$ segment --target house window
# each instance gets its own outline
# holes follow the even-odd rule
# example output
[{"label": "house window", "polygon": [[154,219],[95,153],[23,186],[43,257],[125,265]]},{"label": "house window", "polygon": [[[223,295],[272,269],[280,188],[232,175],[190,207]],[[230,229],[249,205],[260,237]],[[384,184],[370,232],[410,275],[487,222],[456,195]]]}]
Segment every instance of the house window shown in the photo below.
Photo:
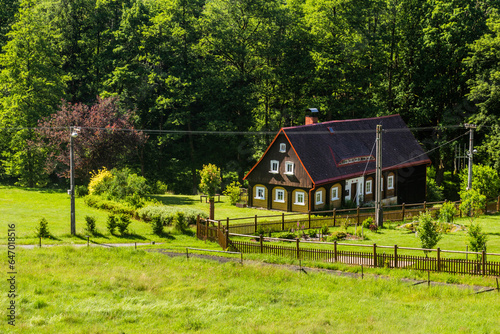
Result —
[{"label": "house window", "polygon": [[316,193],[316,202],[314,203],[319,204],[323,204],[323,191],[319,191],[317,192]]},{"label": "house window", "polygon": [[384,178],[382,176],[380,184],[380,191],[383,192],[384,190],[384,185],[383,187],[384,182]]},{"label": "house window", "polygon": [[270,173],[279,173],[279,161],[275,160],[271,160],[270,165]]},{"label": "house window", "polygon": [[265,188],[263,187],[256,187],[256,192],[255,199],[257,199],[264,200],[265,198]]},{"label": "house window", "polygon": [[368,180],[366,183],[366,194],[372,194],[372,180]]},{"label": "house window", "polygon": [[388,176],[388,189],[394,189],[394,177],[395,176],[392,175]]},{"label": "house window", "polygon": [[305,205],[305,196],[304,192],[300,191],[297,191],[295,194],[295,203],[293,204],[300,205]]},{"label": "house window", "polygon": [[332,187],[331,194],[331,198],[332,202],[334,200],[338,200],[339,198],[339,191],[338,187],[334,187],[333,189]]},{"label": "house window", "polygon": [[292,175],[294,174],[294,163],[292,162],[286,162],[285,165],[285,174]]},{"label": "house window", "polygon": [[282,189],[276,189],[275,196],[275,202],[279,202],[284,203],[285,201],[285,191]]},{"label": "house window", "polygon": [[286,143],[280,143],[279,152],[284,153],[286,152]]}]

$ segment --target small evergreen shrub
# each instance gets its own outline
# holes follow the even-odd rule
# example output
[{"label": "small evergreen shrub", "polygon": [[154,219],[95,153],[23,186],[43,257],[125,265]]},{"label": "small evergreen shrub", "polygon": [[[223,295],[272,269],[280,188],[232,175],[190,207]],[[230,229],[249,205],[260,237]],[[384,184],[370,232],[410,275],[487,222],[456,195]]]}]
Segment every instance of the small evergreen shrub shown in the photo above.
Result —
[{"label": "small evergreen shrub", "polygon": [[96,229],[96,219],[95,217],[86,215],[84,219],[85,219],[86,223],[86,231],[91,234],[93,235],[96,234],[97,230]]},{"label": "small evergreen shrub", "polygon": [[109,214],[107,220],[107,229],[110,234],[113,235],[117,226],[117,219],[115,215],[113,214]]},{"label": "small evergreen shrub", "polygon": [[363,228],[369,228],[370,226],[370,225],[374,224],[374,220],[373,217],[369,217],[365,219],[362,223]]},{"label": "small evergreen shrub", "polygon": [[183,212],[176,212],[174,215],[172,222],[174,229],[177,232],[184,233],[187,229],[188,226],[186,221],[185,216]]},{"label": "small evergreen shrub", "polygon": [[151,220],[151,223],[153,234],[160,236],[162,236],[164,232],[164,226],[162,221],[160,217],[156,216]]},{"label": "small evergreen shrub", "polygon": [[75,187],[75,195],[78,197],[83,197],[87,195],[88,195],[88,188],[86,186],[80,185]]},{"label": "small evergreen shrub", "polygon": [[290,231],[286,231],[284,232],[278,233],[277,238],[283,239],[287,239],[294,240],[297,238],[296,234]]},{"label": "small evergreen shrub", "polygon": [[162,195],[167,193],[168,191],[168,185],[159,180],[157,180],[152,189],[152,193]]},{"label": "small evergreen shrub", "polygon": [[128,227],[131,223],[131,220],[129,216],[124,214],[123,214],[119,216],[119,221],[117,224],[118,231],[119,231],[121,235],[124,235],[128,233]]},{"label": "small evergreen shrub", "polygon": [[226,196],[228,196],[231,205],[235,205],[240,199],[240,191],[241,185],[238,181],[234,181],[229,185],[227,186],[223,193]]},{"label": "small evergreen shrub", "polygon": [[335,241],[337,241],[346,240],[344,239],[348,236],[347,235],[345,232],[341,231],[337,231],[333,233],[332,234],[327,240],[330,242]]},{"label": "small evergreen shrub", "polygon": [[329,233],[329,229],[328,224],[327,226],[326,224],[322,226],[321,229],[321,233],[323,236],[328,234]]},{"label": "small evergreen shrub", "polygon": [[42,218],[39,223],[39,225],[36,229],[36,237],[41,238],[48,238],[50,237],[50,233],[48,227],[48,223],[46,219],[44,218]]}]

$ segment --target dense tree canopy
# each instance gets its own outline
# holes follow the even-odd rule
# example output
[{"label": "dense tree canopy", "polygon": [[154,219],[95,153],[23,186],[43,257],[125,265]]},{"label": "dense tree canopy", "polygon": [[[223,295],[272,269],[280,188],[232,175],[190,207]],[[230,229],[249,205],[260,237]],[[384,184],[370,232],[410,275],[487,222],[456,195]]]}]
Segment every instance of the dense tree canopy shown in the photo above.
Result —
[{"label": "dense tree canopy", "polygon": [[[499,1],[449,0],[169,0],[22,0],[1,0],[0,25],[0,178],[11,177],[31,187],[42,183],[41,166],[52,160],[53,147],[32,145],[40,140],[33,128],[57,112],[63,99],[73,106],[100,104],[97,98],[119,97],[117,109],[128,110],[137,128],[149,130],[150,138],[137,153],[126,157],[102,156],[102,166],[121,165],[143,166],[143,175],[165,181],[176,192],[194,192],[199,184],[197,170],[207,163],[216,163],[225,175],[230,172],[243,176],[255,162],[280,127],[303,124],[305,110],[312,106],[320,109],[320,121],[378,116],[399,113],[411,127],[433,127],[433,131],[416,131],[415,135],[427,149],[439,148],[431,152],[437,185],[441,185],[446,170],[452,170],[453,145],[439,146],[466,132],[463,128],[449,127],[472,121],[480,123],[476,138],[479,154],[476,160],[500,170],[500,126],[497,108],[500,98],[497,91],[500,42]],[[230,131],[232,135],[213,134],[212,131]],[[245,133],[263,131],[258,135]]]}]

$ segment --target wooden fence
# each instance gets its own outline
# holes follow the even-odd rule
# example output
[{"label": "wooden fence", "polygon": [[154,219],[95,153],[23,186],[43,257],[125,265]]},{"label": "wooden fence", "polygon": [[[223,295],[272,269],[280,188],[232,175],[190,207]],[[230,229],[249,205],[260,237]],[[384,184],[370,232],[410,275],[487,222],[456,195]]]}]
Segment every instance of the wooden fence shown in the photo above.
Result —
[{"label": "wooden fence", "polygon": [[[322,249],[300,246],[304,243],[315,243],[297,240],[291,241],[295,245],[289,246],[275,244],[271,241],[284,241],[284,239],[257,237],[258,241],[252,241],[230,240],[230,248],[241,253],[253,253],[270,254],[278,256],[314,261],[337,262],[353,265],[361,265],[372,267],[402,268],[427,271],[489,276],[498,276],[500,272],[500,261],[490,261],[488,257],[500,256],[500,254],[481,252],[481,253],[440,250],[440,248],[434,249],[426,249],[391,246],[366,245],[338,243],[337,242],[329,243],[322,242],[323,245],[330,245],[332,249]],[[399,250],[426,251],[436,256],[422,256],[399,254]],[[444,257],[445,253],[460,253],[476,257],[476,261],[472,259],[448,258]],[[348,250],[349,247],[362,248],[367,248],[368,251]]]},{"label": "wooden fence", "polygon": [[[226,226],[230,233],[245,234],[254,234],[264,232],[274,232],[303,229],[320,228],[324,225],[331,227],[339,226],[342,222],[349,225],[361,224],[366,219],[370,217],[374,218],[374,207],[358,207],[353,209],[336,209],[325,211],[319,211],[303,213],[283,213],[276,215],[259,216],[240,218],[229,218],[217,222]],[[426,202],[414,204],[406,204],[387,206],[383,207],[383,220],[397,222],[411,219],[417,216],[424,211],[428,211],[435,216],[438,214],[440,207],[444,202]],[[499,197],[488,201],[484,209],[484,213],[500,212],[500,195]],[[457,208],[457,217],[462,217],[462,213],[459,209],[460,201],[454,202]]]}]

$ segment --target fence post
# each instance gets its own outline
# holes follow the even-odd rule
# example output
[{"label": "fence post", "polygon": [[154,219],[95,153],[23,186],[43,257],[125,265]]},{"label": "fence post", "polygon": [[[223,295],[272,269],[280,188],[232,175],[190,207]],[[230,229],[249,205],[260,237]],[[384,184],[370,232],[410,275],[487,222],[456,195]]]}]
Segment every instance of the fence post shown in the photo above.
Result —
[{"label": "fence post", "polygon": [[483,248],[482,255],[482,275],[485,276],[486,274],[486,252]]},{"label": "fence post", "polygon": [[260,248],[262,254],[263,252],[263,234],[260,234]]},{"label": "fence post", "polygon": [[[333,227],[337,226],[336,225],[336,208],[334,208],[333,211]],[[500,195],[499,198],[500,200]]]},{"label": "fence post", "polygon": [[229,246],[229,223],[230,219],[231,218],[227,217],[226,228],[226,248],[230,247]]},{"label": "fence post", "polygon": [[258,232],[257,231],[257,221],[258,219],[256,214],[255,216],[255,229],[254,233]]},{"label": "fence post", "polygon": [[424,201],[424,212],[426,210],[427,206],[426,201]]},{"label": "fence post", "polygon": [[405,219],[405,203],[403,203],[402,206],[402,214],[401,221],[404,221]]},{"label": "fence post", "polygon": [[282,226],[281,230],[284,231],[285,229],[285,220],[284,215],[286,214],[282,213]]},{"label": "fence post", "polygon": [[199,222],[200,224],[200,216],[198,215],[197,214],[196,227],[197,225],[196,234],[197,239],[200,239],[199,235],[200,236],[199,228],[200,230]]},{"label": "fence post", "polygon": [[397,245],[394,245],[394,268],[398,268],[398,262],[397,249],[398,249]]},{"label": "fence post", "polygon": [[299,247],[300,239],[298,238],[296,239],[297,255],[297,259],[300,259],[300,245]]},{"label": "fence post", "polygon": [[497,200],[496,211],[499,212],[500,210],[500,196],[498,196]]},{"label": "fence post", "polygon": [[461,202],[462,202],[460,199],[459,204],[459,210],[460,218],[462,218],[462,211],[460,207],[461,207]]},{"label": "fence post", "polygon": [[205,243],[208,237],[209,223],[207,218],[205,221],[206,230],[205,228],[205,237],[204,235]]},{"label": "fence post", "polygon": [[373,246],[373,266],[376,267],[377,267],[377,258],[376,243],[374,243]]},{"label": "fence post", "polygon": [[359,226],[360,220],[359,222],[360,216],[360,208],[358,204],[357,209],[357,223]]},{"label": "fence post", "polygon": [[311,212],[309,209],[308,214],[308,223],[310,229],[311,223]]},{"label": "fence post", "polygon": [[338,258],[337,249],[337,241],[334,241],[334,261],[337,262],[337,256]]},{"label": "fence post", "polygon": [[441,270],[441,261],[440,256],[441,258],[441,252],[439,246],[437,249],[437,271],[440,272]]}]

